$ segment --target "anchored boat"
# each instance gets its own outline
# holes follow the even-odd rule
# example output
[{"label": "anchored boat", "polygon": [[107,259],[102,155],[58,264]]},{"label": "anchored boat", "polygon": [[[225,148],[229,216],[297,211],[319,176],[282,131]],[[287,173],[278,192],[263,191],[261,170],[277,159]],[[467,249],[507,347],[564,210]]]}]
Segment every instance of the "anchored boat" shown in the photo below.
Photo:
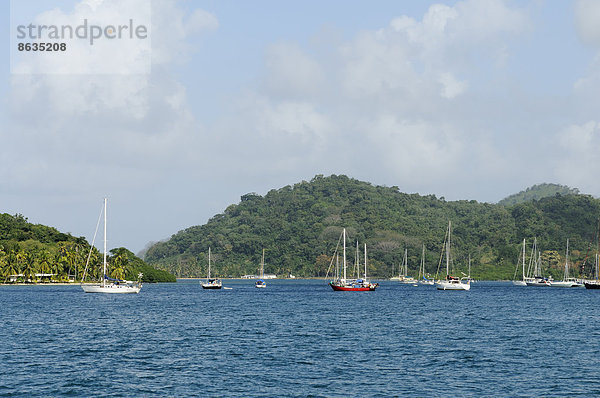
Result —
[{"label": "anchored boat", "polygon": [[328,283],[334,291],[374,291],[380,284],[370,282],[367,278],[367,258],[366,243],[364,246],[364,278],[350,279],[347,278],[346,244],[346,229],[344,228],[342,232],[343,246],[343,277],[340,277],[339,269],[336,269],[336,278]]},{"label": "anchored boat", "polygon": [[[100,284],[86,284],[82,282],[81,286],[83,291],[87,293],[139,293],[142,287],[141,278],[143,275],[140,273],[137,281],[130,281],[113,278],[108,277],[107,272],[108,265],[107,262],[107,197],[104,201],[103,213],[104,217],[104,246],[102,279]],[[95,236],[94,236],[86,264],[82,281],[85,279],[92,249],[94,244]]]}]

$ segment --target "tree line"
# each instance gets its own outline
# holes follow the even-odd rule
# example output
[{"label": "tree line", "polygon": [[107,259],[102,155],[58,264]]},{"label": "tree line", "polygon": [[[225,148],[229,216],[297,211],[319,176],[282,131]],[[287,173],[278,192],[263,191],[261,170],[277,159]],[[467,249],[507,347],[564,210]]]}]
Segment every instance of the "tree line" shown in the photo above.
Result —
[{"label": "tree line", "polygon": [[[19,214],[13,216],[6,214],[0,214],[0,282],[4,283],[13,282],[32,283],[47,282],[74,282],[81,281],[85,272],[86,280],[100,280],[102,276],[103,255],[95,247],[91,247],[85,238],[59,232],[54,228],[38,224],[30,224],[25,217]],[[175,281],[175,277],[164,270],[156,270],[125,248],[117,248],[110,251],[107,257],[110,265],[108,273],[112,278],[135,280],[140,272],[144,275],[142,281],[148,282],[169,281]]]},{"label": "tree line", "polygon": [[524,237],[531,243],[536,236],[548,274],[559,276],[562,271],[566,238],[570,239],[572,270],[576,273],[590,271],[591,252],[596,250],[600,201],[587,195],[560,194],[510,205],[483,203],[472,200],[447,201],[442,197],[402,193],[398,187],[377,186],[340,175],[325,176],[319,175],[311,180],[270,191],[264,196],[253,193],[243,195],[238,204],[232,204],[205,224],[191,227],[179,232],[166,241],[154,244],[146,253],[145,260],[150,264],[180,276],[202,277],[206,275],[208,247],[212,249],[212,272],[223,277],[257,273],[262,249],[266,249],[265,272],[281,275],[292,274],[303,277],[321,277],[326,276],[341,229],[346,227],[351,246],[367,244],[370,276],[385,278],[397,272],[407,248],[409,273],[416,274],[424,244],[427,273],[437,272],[445,232],[449,219],[453,223],[454,272],[467,272],[469,255],[472,260],[471,272],[474,277],[484,279],[512,279]]}]

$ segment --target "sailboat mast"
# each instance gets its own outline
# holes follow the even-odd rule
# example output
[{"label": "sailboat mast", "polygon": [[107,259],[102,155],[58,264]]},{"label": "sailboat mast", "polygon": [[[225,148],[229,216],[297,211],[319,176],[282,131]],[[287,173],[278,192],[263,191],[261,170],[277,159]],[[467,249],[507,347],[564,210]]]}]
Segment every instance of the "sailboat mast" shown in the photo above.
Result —
[{"label": "sailboat mast", "polygon": [[597,240],[596,262],[595,265],[595,278],[597,282],[599,280],[600,272],[599,254],[600,252],[600,217],[598,220],[598,229],[596,238]]},{"label": "sailboat mast", "polygon": [[265,250],[264,247],[262,251],[261,268],[261,276],[260,274],[261,279],[264,278],[264,260]]},{"label": "sailboat mast", "polygon": [[211,249],[209,246],[208,255],[208,279],[210,279],[211,273]]},{"label": "sailboat mast", "polygon": [[403,271],[405,276],[408,276],[408,272],[407,257],[407,250],[405,247],[404,260],[404,271]]},{"label": "sailboat mast", "polygon": [[343,232],[343,270],[344,282],[346,279],[346,237],[346,231],[344,227]]},{"label": "sailboat mast", "polygon": [[566,256],[565,262],[564,279],[562,280],[566,281],[568,278],[568,264],[569,246],[569,239],[567,239]]},{"label": "sailboat mast", "polygon": [[451,233],[451,221],[449,221],[448,232],[448,241],[446,247],[446,257],[447,273],[447,277],[449,274],[449,265],[450,261],[449,259],[450,255],[450,251]]},{"label": "sailboat mast", "polygon": [[360,267],[359,242],[357,239],[356,244],[356,250],[355,261],[356,275],[356,279],[359,279],[360,277]]},{"label": "sailboat mast", "polygon": [[522,262],[522,266],[523,278],[523,282],[525,279],[525,251],[526,241],[524,237],[523,241],[523,245]]},{"label": "sailboat mast", "polygon": [[425,250],[424,243],[422,246],[422,251],[421,266],[419,274],[419,279],[423,278],[424,280],[425,268],[425,262],[424,258]]},{"label": "sailboat mast", "polygon": [[367,255],[366,242],[364,245],[364,278],[366,282],[367,276]]},{"label": "sailboat mast", "polygon": [[471,258],[469,253],[468,262],[468,277],[470,283],[470,279],[471,263]]},{"label": "sailboat mast", "polygon": [[107,198],[104,198],[104,244],[103,265],[102,285],[104,288],[105,284],[105,280],[107,264]]}]

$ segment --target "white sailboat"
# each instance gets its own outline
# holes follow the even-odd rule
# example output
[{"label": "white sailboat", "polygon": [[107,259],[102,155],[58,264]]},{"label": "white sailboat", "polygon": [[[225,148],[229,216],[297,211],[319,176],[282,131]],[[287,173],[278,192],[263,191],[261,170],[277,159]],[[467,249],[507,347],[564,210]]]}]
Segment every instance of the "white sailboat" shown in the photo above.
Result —
[{"label": "white sailboat", "polygon": [[212,278],[211,277],[211,249],[209,246],[208,255],[208,274],[207,278],[205,282],[200,282],[203,289],[221,289],[222,287],[222,283],[220,279]]},{"label": "white sailboat", "polygon": [[408,275],[408,269],[407,254],[407,250],[405,247],[403,262],[401,269],[403,274],[401,277],[400,281],[401,283],[412,284],[416,283],[416,281],[413,277],[409,276]]},{"label": "white sailboat", "polygon": [[[81,286],[84,292],[89,293],[139,293],[142,286],[141,281],[142,274],[138,274],[138,281],[129,281],[110,278],[107,275],[107,198],[104,199],[104,207],[103,211],[104,217],[104,243],[103,266],[103,272],[101,284],[85,284],[82,282]],[[88,264],[89,260],[90,256],[88,256]],[[84,272],[84,280],[85,278],[85,270]],[[86,265],[86,272],[87,270],[87,264]],[[91,253],[91,247],[90,249],[90,255]]]},{"label": "white sailboat", "polygon": [[264,261],[265,249],[263,248],[262,252],[262,256],[260,270],[260,277],[255,283],[255,287],[258,288],[266,288],[266,283],[263,278],[264,278]]},{"label": "white sailboat", "polygon": [[455,277],[450,275],[450,261],[451,233],[451,222],[449,221],[448,229],[447,234],[447,240],[445,245],[446,251],[446,280],[440,280],[437,284],[437,290],[459,290],[466,291],[470,290],[470,277],[465,278],[461,278]]},{"label": "white sailboat", "polygon": [[537,238],[534,238],[534,241],[532,249],[532,254],[530,258],[530,262],[528,270],[529,277],[526,277],[525,280],[527,286],[534,287],[546,287],[550,286],[550,282],[548,278],[542,276],[542,270],[541,253],[537,247]]},{"label": "white sailboat", "polygon": [[561,287],[565,288],[578,287],[584,287],[583,283],[574,278],[569,278],[569,262],[568,258],[569,252],[569,241],[567,238],[566,256],[564,272],[564,276],[562,281],[551,281],[550,284],[551,287]]},{"label": "white sailboat", "polygon": [[[513,280],[513,285],[518,286],[527,286],[525,274],[525,259],[526,241],[524,237],[523,241],[522,256],[522,280]],[[517,270],[515,270],[515,275],[516,277]],[[517,263],[517,268],[518,266],[518,261]]]}]

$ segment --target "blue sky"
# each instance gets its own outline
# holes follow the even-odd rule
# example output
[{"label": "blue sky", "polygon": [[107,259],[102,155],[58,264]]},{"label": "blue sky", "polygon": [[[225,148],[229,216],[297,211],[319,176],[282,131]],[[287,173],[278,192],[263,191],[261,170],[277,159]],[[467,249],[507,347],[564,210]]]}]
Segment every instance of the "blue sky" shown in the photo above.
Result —
[{"label": "blue sky", "polygon": [[[600,2],[585,0],[567,2],[480,0],[448,1],[243,1],[182,1],[152,0],[151,74],[48,73],[42,61],[22,61],[12,71],[37,70],[36,74],[11,73],[10,2],[1,2],[2,25],[0,99],[0,212],[22,213],[32,221],[91,238],[103,196],[109,196],[109,245],[141,250],[148,242],[164,239],[184,228],[203,223],[250,191],[260,194],[319,175],[342,174],[381,185],[398,186],[402,191],[492,202],[542,181],[578,187],[582,192],[600,196],[597,172],[600,168],[600,120],[597,96],[600,84]],[[134,14],[146,0],[87,0],[35,1],[17,0],[18,12],[12,19],[35,18],[46,23],[78,23],[89,14],[109,24]],[[127,68],[131,53],[100,44],[93,55],[75,51],[57,61],[62,68],[88,68],[103,62]]]}]

